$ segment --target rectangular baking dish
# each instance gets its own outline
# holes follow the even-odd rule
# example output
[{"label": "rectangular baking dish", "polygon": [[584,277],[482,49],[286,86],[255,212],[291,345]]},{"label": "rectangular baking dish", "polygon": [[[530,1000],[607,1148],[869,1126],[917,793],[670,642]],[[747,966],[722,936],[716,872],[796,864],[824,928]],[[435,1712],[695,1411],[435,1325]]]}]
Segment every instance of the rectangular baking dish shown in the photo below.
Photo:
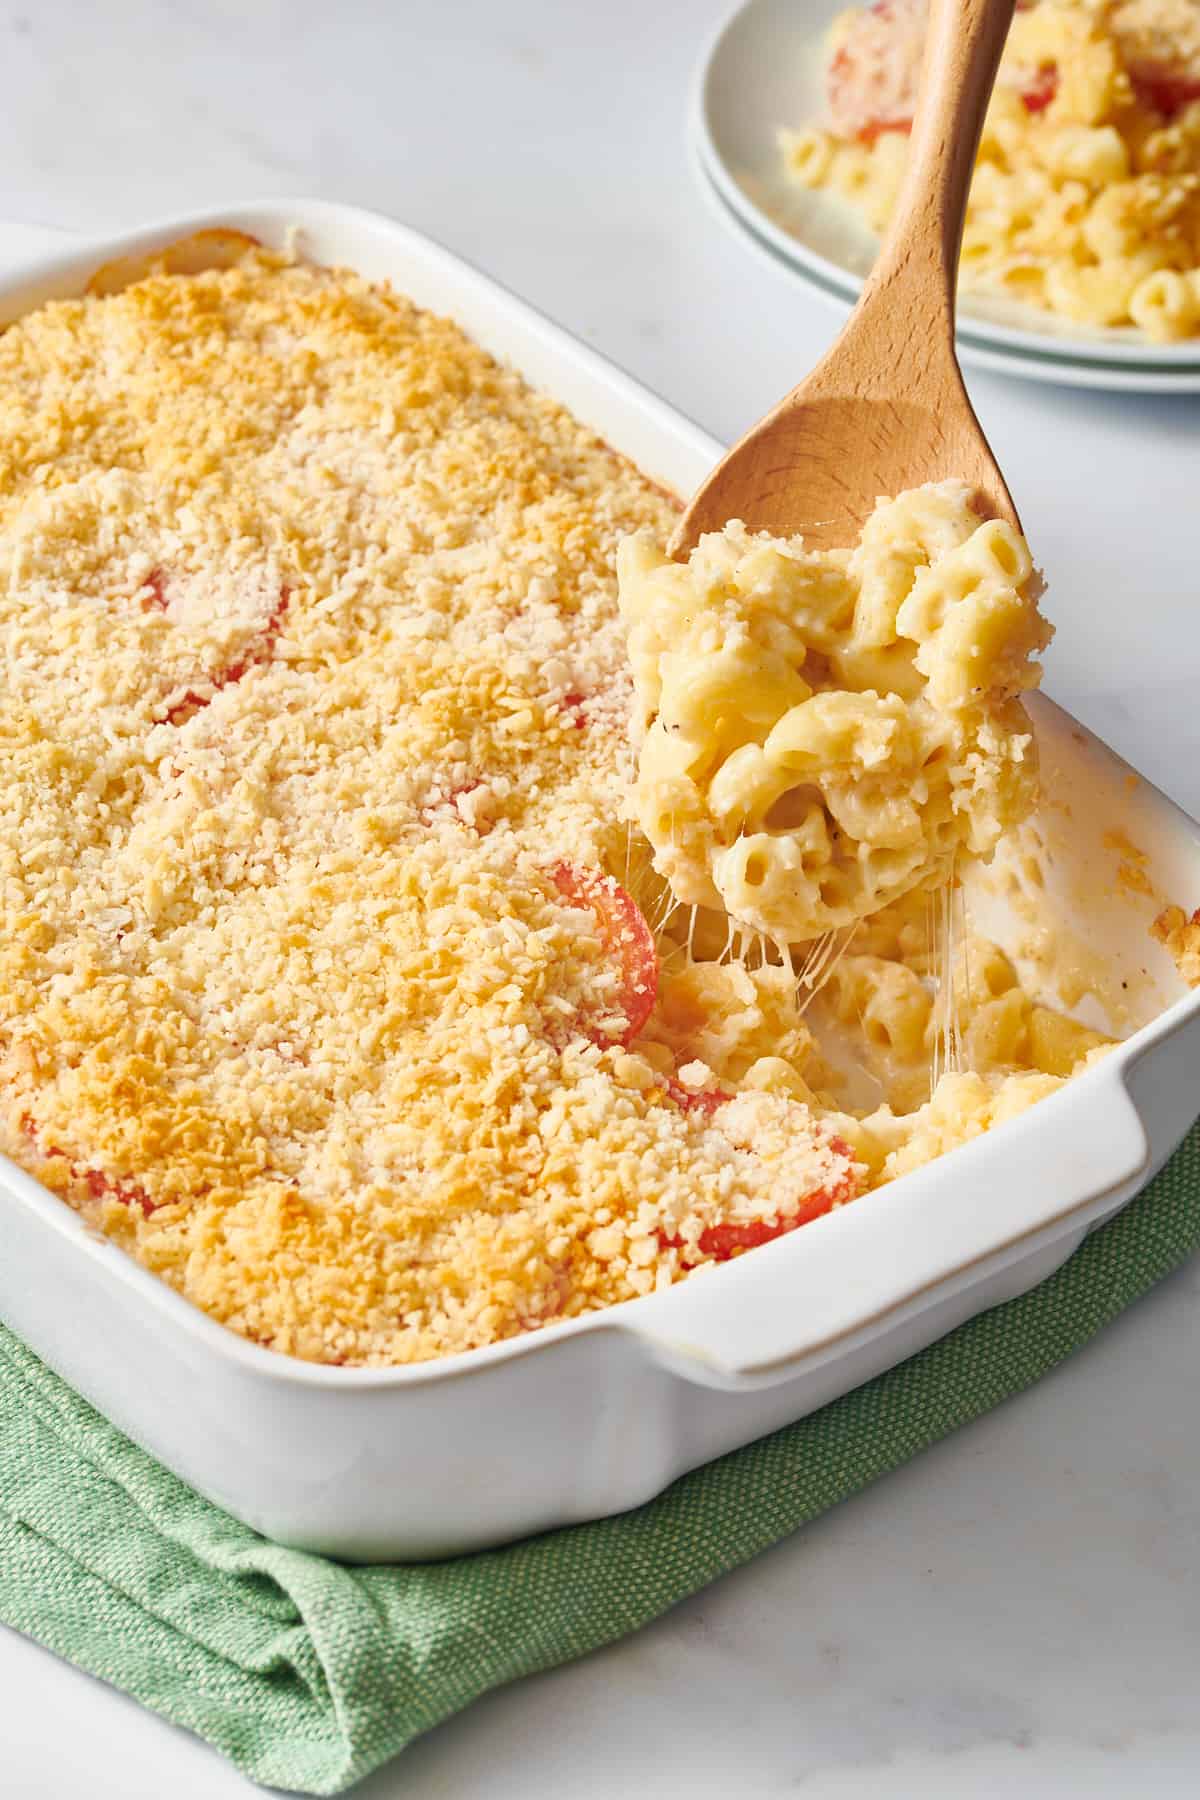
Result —
[{"label": "rectangular baking dish", "polygon": [[[637,1506],[687,1470],[804,1415],[929,1344],[963,1320],[1040,1282],[1072,1253],[1087,1231],[1125,1204],[1169,1155],[1200,1109],[1200,993],[1189,994],[1147,928],[1163,901],[1200,903],[1200,828],[1046,698],[1034,703],[1048,802],[1038,822],[1053,858],[1054,907],[1126,983],[1134,1032],[1114,1053],[1031,1111],[923,1169],[747,1256],[658,1294],[462,1356],[390,1371],[308,1365],[255,1347],[210,1320],[137,1265],[20,1169],[0,1156],[0,1317],[58,1372],[154,1456],[244,1522],[281,1542],[354,1560],[431,1559]],[[422,305],[451,315],[490,349],[561,400],[654,479],[686,495],[718,456],[720,446],[636,383],[437,245],[381,216],[303,199],[231,207],[103,241],[60,240],[36,254],[26,231],[0,274],[0,323],[51,297],[78,293],[97,266],[221,224],[391,282]],[[1120,833],[1144,851],[1157,895],[1138,892],[1114,878]],[[987,901],[987,929],[1014,950],[1025,927],[1000,896]]]}]

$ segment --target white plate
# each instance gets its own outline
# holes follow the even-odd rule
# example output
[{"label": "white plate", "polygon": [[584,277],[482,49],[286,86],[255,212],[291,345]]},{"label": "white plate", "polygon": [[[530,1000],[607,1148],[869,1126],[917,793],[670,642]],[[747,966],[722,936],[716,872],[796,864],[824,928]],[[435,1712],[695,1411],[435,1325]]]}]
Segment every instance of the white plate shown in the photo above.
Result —
[{"label": "white plate", "polygon": [[[252,1527],[291,1545],[364,1561],[439,1556],[618,1511],[651,1498],[682,1472],[806,1414],[927,1345],[965,1319],[1038,1283],[1149,1179],[1196,1117],[1200,992],[1189,994],[1147,929],[1159,902],[1115,882],[1112,831],[1138,843],[1162,892],[1194,906],[1200,898],[1200,828],[1044,696],[1032,697],[1046,790],[1041,823],[1053,859],[1054,911],[1126,983],[1132,1035],[1101,1062],[1018,1118],[794,1234],[659,1293],[441,1361],[391,1369],[335,1368],[272,1354],[224,1329],[119,1250],[20,1168],[0,1156],[0,1316],[52,1367],[171,1470]],[[9,266],[0,227],[0,326],[50,297],[76,294],[99,264],[149,251],[201,229],[229,225],[281,247],[298,231],[301,254],[394,282],[420,304],[450,315],[662,484],[688,494],[711,467],[721,448],[665,404],[514,297],[420,235],[368,212],[318,201],[276,200],[165,221],[133,234],[75,245],[16,243]],[[1014,955],[1028,927],[999,900],[984,927]]]},{"label": "white plate", "polygon": [[[720,29],[698,70],[692,116],[694,148],[707,183],[721,200],[723,217],[802,278],[811,290],[844,307],[856,298],[878,242],[851,207],[835,195],[803,189],[786,177],[776,137],[781,126],[798,127],[823,115],[824,35],[838,7],[829,0],[748,0]],[[1088,328],[1008,299],[971,295],[960,302],[959,347],[964,362],[1037,380],[1149,392],[1200,392],[1200,341],[1154,346],[1131,328]]]}]

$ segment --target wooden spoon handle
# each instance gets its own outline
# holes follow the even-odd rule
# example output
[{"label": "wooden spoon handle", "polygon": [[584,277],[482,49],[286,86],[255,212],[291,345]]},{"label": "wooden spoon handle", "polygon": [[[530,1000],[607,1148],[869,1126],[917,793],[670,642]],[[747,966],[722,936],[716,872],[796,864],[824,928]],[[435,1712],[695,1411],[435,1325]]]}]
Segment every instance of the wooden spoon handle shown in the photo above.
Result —
[{"label": "wooden spoon handle", "polygon": [[852,541],[878,499],[930,481],[959,480],[968,484],[980,515],[1018,522],[1012,501],[964,389],[954,342],[955,277],[963,220],[982,123],[1016,0],[931,0],[923,76],[904,186],[874,269],[840,335],[813,371],[735,445],[693,497],[671,539],[671,555],[686,556],[703,532],[720,531],[730,518],[779,535],[801,531],[808,545],[843,547]]},{"label": "wooden spoon handle", "polygon": [[863,312],[881,290],[888,290],[889,305],[898,302],[897,287],[915,280],[922,288],[925,307],[937,295],[953,323],[957,264],[970,182],[987,105],[1015,7],[1015,0],[931,0],[920,96],[911,142],[908,171],[877,261],[859,303]]}]

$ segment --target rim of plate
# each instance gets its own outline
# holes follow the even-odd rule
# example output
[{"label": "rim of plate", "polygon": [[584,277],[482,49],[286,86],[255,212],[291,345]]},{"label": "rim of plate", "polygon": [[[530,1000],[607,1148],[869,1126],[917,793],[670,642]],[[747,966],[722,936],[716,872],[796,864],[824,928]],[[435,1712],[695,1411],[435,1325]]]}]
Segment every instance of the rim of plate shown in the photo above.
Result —
[{"label": "rim of plate", "polygon": [[[752,185],[782,179],[774,168],[743,166],[741,174],[723,146],[717,88],[733,61],[753,67],[755,44],[771,35],[778,44],[775,21],[783,21],[795,50],[814,52],[836,9],[828,0],[746,0],[720,24],[701,55],[694,75],[690,110],[692,143],[708,181],[733,217],[763,247],[830,297],[854,302],[862,286],[862,276],[777,222],[753,194]],[[1034,360],[1046,379],[1053,364],[1094,371],[1093,385],[1141,387],[1146,379],[1161,392],[1170,377],[1189,377],[1200,385],[1200,340],[1153,346],[1128,328],[1098,328],[1090,332],[1063,326],[1060,333],[992,320],[978,310],[978,296],[962,301],[958,325],[959,344],[995,356],[994,368],[1015,371],[1014,355]],[[789,125],[787,117],[769,120],[770,131]],[[866,246],[866,228],[855,220],[856,233]],[[1081,376],[1064,375],[1063,379],[1081,381]],[[1046,320],[1040,313],[1034,315],[1044,327]],[[744,81],[734,85],[745,95]],[[1019,302],[1003,302],[1011,311]],[[753,106],[752,93],[742,103]]]},{"label": "rim of plate", "polygon": [[[1036,352],[1018,352],[976,340],[959,329],[956,340],[959,359],[966,366],[1002,376],[1078,388],[1154,396],[1176,396],[1200,394],[1200,365],[1154,371],[1135,367],[1099,364],[1093,360],[1075,361],[1060,354],[1039,357]],[[705,198],[724,227],[775,269],[791,275],[819,299],[846,315],[855,297],[824,281],[815,273],[780,255],[746,218],[732,208],[708,171],[699,142],[691,144],[697,178]]]}]

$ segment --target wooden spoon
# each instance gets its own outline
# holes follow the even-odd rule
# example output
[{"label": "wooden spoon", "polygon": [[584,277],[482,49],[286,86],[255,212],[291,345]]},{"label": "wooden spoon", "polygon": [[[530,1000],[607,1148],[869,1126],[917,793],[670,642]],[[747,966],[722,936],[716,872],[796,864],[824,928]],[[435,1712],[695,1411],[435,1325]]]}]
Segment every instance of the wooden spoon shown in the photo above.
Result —
[{"label": "wooden spoon", "polygon": [[828,548],[853,544],[877,499],[929,482],[955,478],[972,484],[979,513],[1019,523],[1010,495],[965,391],[954,348],[956,274],[967,195],[985,112],[1016,0],[932,0],[921,87],[906,178],[877,260],[843,332],[811,374],[733,447],[694,496],[671,539],[671,555],[685,556],[703,532],[720,531],[731,518],[778,536],[802,533],[809,547]]}]

